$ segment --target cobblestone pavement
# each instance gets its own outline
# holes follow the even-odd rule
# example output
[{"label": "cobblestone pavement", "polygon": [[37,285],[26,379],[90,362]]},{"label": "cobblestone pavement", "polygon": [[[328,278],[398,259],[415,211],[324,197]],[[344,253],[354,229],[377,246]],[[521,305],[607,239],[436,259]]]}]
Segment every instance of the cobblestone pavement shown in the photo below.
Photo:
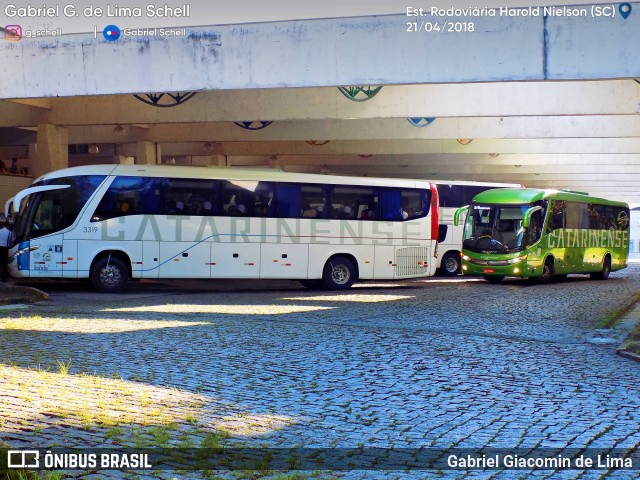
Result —
[{"label": "cobblestone pavement", "polygon": [[[615,356],[615,345],[592,343],[596,327],[640,296],[640,265],[635,264],[604,282],[577,276],[546,286],[513,280],[495,286],[476,279],[428,279],[386,284],[369,283],[341,293],[303,290],[293,282],[139,282],[123,295],[96,295],[77,283],[39,285],[52,295],[48,303],[0,310],[0,440],[14,447],[94,446],[183,447],[238,445],[279,447],[512,448],[627,448],[640,446],[640,364]],[[384,472],[304,472],[303,476],[327,478],[639,478],[638,470],[563,470]],[[201,478],[201,472],[155,472],[160,478]],[[122,472],[84,473],[84,478],[122,478]],[[236,473],[228,478],[249,478],[249,473]]]}]

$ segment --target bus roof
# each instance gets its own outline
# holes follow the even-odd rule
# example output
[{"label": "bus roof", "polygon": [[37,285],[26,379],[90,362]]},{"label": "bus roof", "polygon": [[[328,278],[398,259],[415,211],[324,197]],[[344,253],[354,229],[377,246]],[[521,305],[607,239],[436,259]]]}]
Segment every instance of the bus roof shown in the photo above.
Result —
[{"label": "bus roof", "polygon": [[502,188],[488,190],[480,193],[474,197],[473,202],[483,204],[527,204],[542,200],[559,200],[579,202],[585,202],[619,206],[628,206],[626,203],[608,200],[588,195],[584,193],[561,190],[522,188]]},{"label": "bus roof", "polygon": [[179,178],[249,180],[311,183],[377,186],[429,188],[430,183],[424,180],[328,175],[284,172],[277,169],[264,168],[188,166],[160,165],[140,165],[105,164],[74,167],[55,171],[43,175],[34,181],[38,182],[46,179],[84,175],[110,175]]},{"label": "bus roof", "polygon": [[490,182],[482,182],[459,180],[444,180],[440,179],[436,180],[432,179],[425,179],[425,181],[439,185],[453,186],[455,185],[485,187],[503,188],[507,187],[520,188],[524,188],[524,185],[517,183]]}]

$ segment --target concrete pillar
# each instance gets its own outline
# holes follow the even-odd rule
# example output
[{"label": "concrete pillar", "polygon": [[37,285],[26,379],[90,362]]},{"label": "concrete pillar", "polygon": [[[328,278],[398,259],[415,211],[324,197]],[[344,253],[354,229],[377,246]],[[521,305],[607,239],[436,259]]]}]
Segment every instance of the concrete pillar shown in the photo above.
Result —
[{"label": "concrete pillar", "polygon": [[30,175],[34,176],[35,174],[37,162],[37,144],[28,144],[28,153],[27,164]]},{"label": "concrete pillar", "polygon": [[114,157],[115,159],[115,163],[128,165],[132,165],[136,163],[134,157],[121,155],[118,155]]},{"label": "concrete pillar", "polygon": [[228,159],[226,155],[222,155],[218,154],[219,155],[214,155],[210,158],[212,159],[211,165],[216,165],[220,167],[225,167],[229,166],[228,161]]},{"label": "concrete pillar", "polygon": [[225,167],[229,165],[227,155],[214,154],[213,155],[199,156],[197,155],[191,156],[191,165],[196,166],[212,166]]},{"label": "concrete pillar", "polygon": [[143,141],[136,144],[136,153],[135,164],[155,164],[160,163],[159,160],[161,157],[161,150],[160,145],[156,144],[157,143]]},{"label": "concrete pillar", "polygon": [[67,128],[51,124],[39,124],[37,132],[37,148],[34,156],[30,145],[29,152],[29,172],[36,177],[48,172],[68,167],[68,142],[69,134]]}]

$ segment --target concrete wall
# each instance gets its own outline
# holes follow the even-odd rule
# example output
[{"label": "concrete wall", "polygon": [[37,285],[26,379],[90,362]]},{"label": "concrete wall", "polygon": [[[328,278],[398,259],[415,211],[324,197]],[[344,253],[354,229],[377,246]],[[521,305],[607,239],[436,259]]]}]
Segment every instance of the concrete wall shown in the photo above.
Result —
[{"label": "concrete wall", "polygon": [[9,175],[0,175],[0,211],[4,214],[4,206],[6,201],[20,191],[30,186],[33,181],[33,177]]},{"label": "concrete wall", "polygon": [[[635,46],[640,44],[640,15],[631,15],[626,21],[618,14],[616,18],[588,18],[535,16],[455,17],[455,21],[473,23],[473,33],[424,33],[423,22],[438,22],[442,29],[451,18],[413,17],[398,15],[189,28],[185,37],[122,37],[114,43],[85,33],[57,37],[0,44],[0,63],[8,73],[0,84],[0,98],[14,98],[224,89],[428,83],[614,78],[640,78],[640,63],[636,61]],[[407,22],[418,22],[420,32],[407,32]],[[126,72],[126,81],[113,76],[115,64],[118,72]],[[634,4],[634,11],[640,11],[640,4]]]}]

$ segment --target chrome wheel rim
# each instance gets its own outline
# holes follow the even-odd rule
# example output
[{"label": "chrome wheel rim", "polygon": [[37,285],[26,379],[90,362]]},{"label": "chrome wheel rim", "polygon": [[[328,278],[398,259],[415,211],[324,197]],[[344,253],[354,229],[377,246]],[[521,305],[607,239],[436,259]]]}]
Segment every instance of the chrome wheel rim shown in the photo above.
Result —
[{"label": "chrome wheel rim", "polygon": [[122,277],[119,268],[112,265],[108,265],[101,269],[100,274],[100,280],[102,284],[108,287],[112,287],[120,283]]},{"label": "chrome wheel rim", "polygon": [[450,273],[454,273],[456,272],[458,268],[458,264],[456,260],[455,259],[450,257],[446,259],[445,263],[445,267],[446,271]]},{"label": "chrome wheel rim", "polygon": [[349,269],[343,265],[337,265],[332,267],[331,277],[334,283],[341,285],[345,284],[349,281],[350,275]]}]

